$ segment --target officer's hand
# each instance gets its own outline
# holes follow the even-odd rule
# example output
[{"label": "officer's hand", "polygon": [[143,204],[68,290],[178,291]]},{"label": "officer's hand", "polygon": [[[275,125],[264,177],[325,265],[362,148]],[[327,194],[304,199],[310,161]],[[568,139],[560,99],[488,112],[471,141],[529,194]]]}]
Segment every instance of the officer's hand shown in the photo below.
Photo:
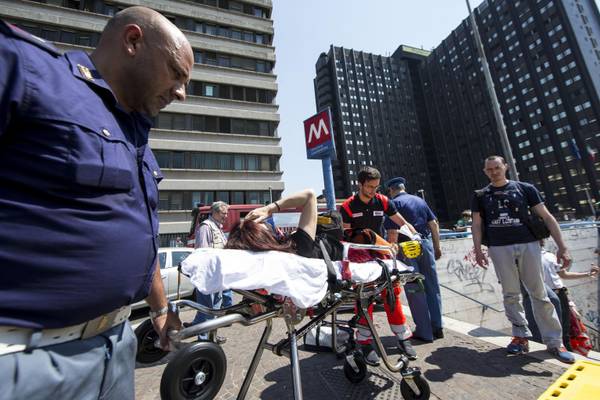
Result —
[{"label": "officer's hand", "polygon": [[155,331],[159,334],[161,348],[165,351],[170,351],[168,332],[172,330],[181,330],[182,325],[181,321],[176,313],[169,311],[167,314],[161,315],[153,319],[152,321]]},{"label": "officer's hand", "polygon": [[476,248],[475,253],[475,255],[476,263],[481,267],[485,269],[487,269],[488,265],[488,260],[486,256],[483,253],[481,249],[477,250]]},{"label": "officer's hand", "polygon": [[562,265],[562,269],[567,269],[570,265],[572,260],[570,255],[567,249],[565,248],[561,249],[559,248],[557,252],[557,259]]},{"label": "officer's hand", "polygon": [[442,254],[441,248],[438,247],[434,249],[434,252],[435,260],[439,260],[441,258]]}]

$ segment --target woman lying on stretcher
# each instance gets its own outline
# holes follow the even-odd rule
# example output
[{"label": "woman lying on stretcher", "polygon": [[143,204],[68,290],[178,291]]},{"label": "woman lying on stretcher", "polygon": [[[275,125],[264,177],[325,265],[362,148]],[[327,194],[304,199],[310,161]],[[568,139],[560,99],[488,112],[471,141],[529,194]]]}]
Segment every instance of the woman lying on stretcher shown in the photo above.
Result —
[{"label": "woman lying on stretcher", "polygon": [[[274,250],[287,252],[310,258],[317,258],[315,251],[315,241],[317,221],[317,203],[315,194],[310,188],[293,195],[286,197],[268,205],[253,210],[237,225],[231,231],[225,248],[258,251],[267,251]],[[278,234],[275,228],[267,222],[272,214],[288,208],[300,208],[301,212],[297,230],[288,238]]]},{"label": "woman lying on stretcher", "polygon": [[[312,258],[319,258],[320,253],[315,242],[317,222],[317,207],[316,196],[312,190],[308,189],[259,208],[250,212],[242,222],[234,227],[231,231],[225,248],[258,251],[278,250]],[[411,346],[409,339],[412,333],[406,322],[400,301],[401,288],[398,286],[394,288],[395,305],[388,304],[386,293],[382,293],[385,309],[390,327],[398,340],[398,349],[412,359],[417,359],[416,353]],[[302,208],[297,230],[287,239],[276,234],[275,230],[268,224],[264,223],[272,214],[287,208]],[[379,365],[379,359],[374,349],[371,345],[371,333],[365,320],[361,317],[358,321],[357,334],[357,342],[364,347],[365,360],[369,365]],[[368,314],[372,318],[372,304],[368,309]],[[380,238],[380,243],[387,243]]]},{"label": "woman lying on stretcher", "polygon": [[[317,207],[316,196],[312,190],[308,189],[251,211],[242,222],[235,226],[231,231],[225,248],[255,251],[268,251],[273,250],[287,252],[310,258],[323,258],[322,253],[315,241],[317,229]],[[278,231],[272,224],[272,214],[288,208],[302,209],[297,230],[288,237]],[[353,243],[370,244],[385,246],[390,246],[390,244],[371,230],[346,230],[344,240]],[[376,251],[350,249],[350,257],[352,262],[365,262],[371,260],[375,257],[388,258],[389,253],[380,254]],[[332,260],[341,260],[341,249],[333,254],[329,251],[329,255]],[[332,239],[326,246],[327,250],[334,244]],[[341,238],[341,225],[340,227],[340,240]]]}]

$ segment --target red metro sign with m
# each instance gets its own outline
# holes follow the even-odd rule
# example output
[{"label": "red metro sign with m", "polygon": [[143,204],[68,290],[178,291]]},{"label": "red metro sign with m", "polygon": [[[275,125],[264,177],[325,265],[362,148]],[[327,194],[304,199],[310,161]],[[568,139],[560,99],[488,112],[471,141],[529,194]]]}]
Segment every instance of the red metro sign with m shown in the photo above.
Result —
[{"label": "red metro sign with m", "polygon": [[307,158],[312,159],[335,158],[335,147],[332,128],[330,110],[327,109],[311,117],[304,121],[305,140],[307,151]]}]

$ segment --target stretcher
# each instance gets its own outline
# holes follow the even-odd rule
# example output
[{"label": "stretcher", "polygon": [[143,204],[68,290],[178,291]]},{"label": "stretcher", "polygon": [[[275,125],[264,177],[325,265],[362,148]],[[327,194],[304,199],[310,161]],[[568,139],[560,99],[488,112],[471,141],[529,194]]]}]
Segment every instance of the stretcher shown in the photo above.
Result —
[{"label": "stretcher", "polygon": [[[215,316],[214,319],[170,333],[171,344],[176,352],[167,365],[162,376],[160,390],[162,399],[212,399],[217,395],[226,376],[227,363],[224,351],[216,342],[217,329],[236,324],[247,326],[265,322],[265,327],[237,397],[244,400],[265,349],[289,358],[292,376],[294,400],[303,399],[301,376],[297,347],[300,340],[312,329],[330,317],[334,333],[337,325],[336,313],[343,304],[354,303],[359,317],[364,317],[371,332],[375,346],[385,367],[401,374],[401,393],[406,400],[429,398],[430,389],[419,368],[410,367],[408,358],[402,353],[396,362],[389,356],[366,309],[387,289],[423,278],[397,259],[392,248],[380,246],[350,244],[350,248],[389,254],[390,258],[361,263],[331,261],[325,252],[325,260],[309,259],[283,252],[267,252],[255,253],[237,250],[199,249],[182,262],[180,269],[202,293],[212,293],[229,288],[244,297],[242,301],[228,308],[212,309],[189,300],[178,300],[172,303],[177,311],[187,307]],[[347,345],[338,346],[335,334],[331,346],[344,356],[344,374],[351,383],[359,383],[367,376],[367,366],[364,356],[352,338]],[[137,362],[152,364],[168,354],[156,346],[158,337],[148,319],[135,330],[138,340]],[[288,337],[276,343],[269,343],[274,318],[283,318]],[[191,344],[183,341],[207,332],[209,339]],[[312,316],[304,325],[299,326],[307,314],[307,309]],[[393,296],[394,290],[387,290],[387,296]]]}]

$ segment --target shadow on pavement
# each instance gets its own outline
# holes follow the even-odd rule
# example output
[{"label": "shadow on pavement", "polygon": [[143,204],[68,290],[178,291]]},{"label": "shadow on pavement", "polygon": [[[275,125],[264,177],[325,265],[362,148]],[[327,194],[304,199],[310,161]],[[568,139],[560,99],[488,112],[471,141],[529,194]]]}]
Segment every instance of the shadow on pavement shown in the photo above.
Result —
[{"label": "shadow on pavement", "polygon": [[474,376],[491,377],[504,377],[517,374],[524,376],[549,377],[553,374],[548,371],[543,371],[537,372],[530,369],[525,369],[526,365],[541,362],[531,357],[522,355],[518,356],[508,356],[504,348],[498,348],[485,352],[479,352],[473,349],[454,346],[451,347],[439,348],[432,352],[424,361],[430,365],[439,367],[437,369],[429,367],[424,373],[425,377],[432,382],[443,382],[452,378],[456,374],[465,374]]},{"label": "shadow on pavement", "polygon": [[[331,353],[317,353],[307,358],[303,358],[300,363],[302,381],[303,397],[307,399],[316,400],[322,399],[326,400],[341,399],[368,399],[375,398],[381,393],[389,390],[397,383],[384,374],[378,368],[369,368],[366,378],[358,384],[353,384],[346,379],[343,370],[344,358],[340,359]],[[293,399],[293,388],[291,376],[291,369],[288,365],[272,371],[265,375],[265,380],[274,383],[263,390],[260,396],[261,399]]]},{"label": "shadow on pavement", "polygon": [[478,327],[476,328],[471,330],[466,334],[475,337],[496,337],[500,335],[501,334],[497,331],[493,330],[483,327]]}]

